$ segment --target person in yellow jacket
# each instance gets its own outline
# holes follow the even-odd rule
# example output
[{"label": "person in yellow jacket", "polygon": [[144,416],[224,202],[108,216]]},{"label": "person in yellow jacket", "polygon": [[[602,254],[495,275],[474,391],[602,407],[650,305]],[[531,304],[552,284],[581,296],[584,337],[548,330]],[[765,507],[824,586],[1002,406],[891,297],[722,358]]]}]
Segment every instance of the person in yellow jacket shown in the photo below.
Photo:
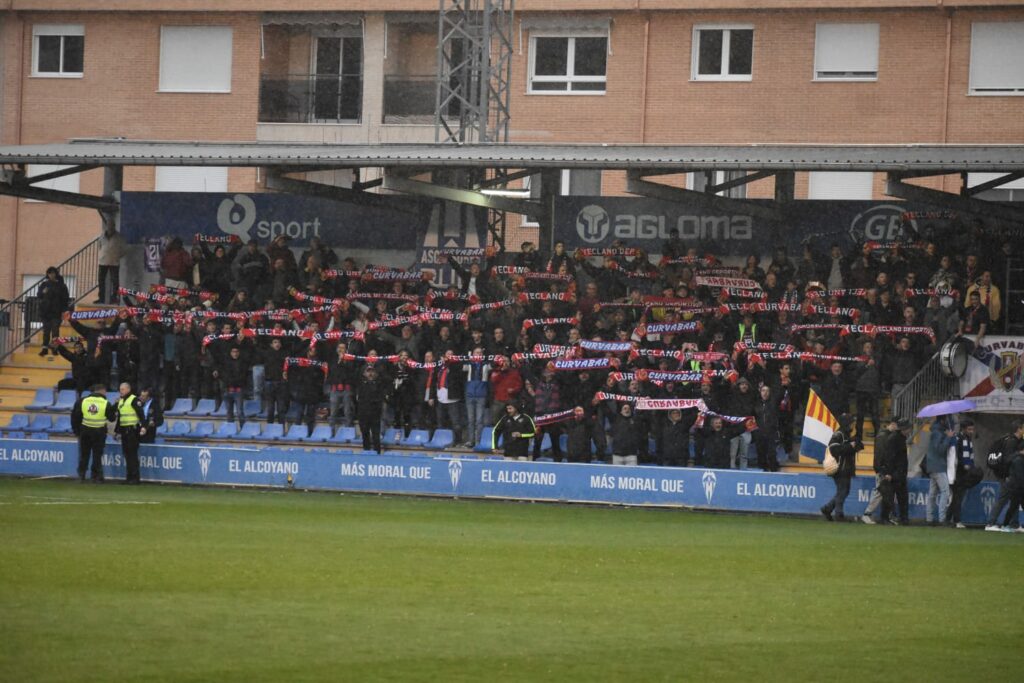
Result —
[{"label": "person in yellow jacket", "polygon": [[107,422],[115,422],[116,416],[115,406],[106,400],[104,384],[97,384],[92,387],[90,394],[82,396],[73,407],[71,417],[72,429],[79,440],[79,451],[78,474],[79,480],[84,482],[86,471],[91,459],[91,480],[97,484],[104,481],[102,458],[107,435]]},{"label": "person in yellow jacket", "polygon": [[126,484],[140,484],[139,450],[140,437],[145,431],[144,414],[141,402],[132,392],[132,386],[128,383],[122,383],[119,387],[119,398],[116,405],[116,432],[120,437],[126,464]]},{"label": "person in yellow jacket", "polygon": [[978,292],[981,300],[981,304],[986,307],[989,313],[989,317],[993,324],[998,320],[1001,314],[1001,297],[999,288],[992,282],[992,276],[990,271],[983,271],[977,282],[968,287],[965,298],[969,299],[970,295],[974,292]]}]

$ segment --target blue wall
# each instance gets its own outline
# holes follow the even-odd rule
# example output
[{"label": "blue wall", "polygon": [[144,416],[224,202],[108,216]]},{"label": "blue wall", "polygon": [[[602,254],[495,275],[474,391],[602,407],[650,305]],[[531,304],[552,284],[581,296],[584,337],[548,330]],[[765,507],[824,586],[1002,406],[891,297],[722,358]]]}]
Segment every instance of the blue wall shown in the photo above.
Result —
[{"label": "blue wall", "polygon": [[[325,452],[288,452],[272,448],[251,449],[147,444],[141,448],[142,479],[167,482],[285,487],[291,473],[295,487],[326,490],[677,507],[737,511],[813,515],[834,495],[833,481],[821,475],[769,473],[746,471],[529,462],[397,455],[360,455]],[[0,474],[30,476],[76,476],[78,451],[76,442],[0,439]],[[986,482],[971,490],[964,504],[964,522],[980,524],[996,498],[997,484]],[[846,505],[846,515],[860,515],[868,503],[874,478],[856,477]],[[923,520],[927,479],[910,480],[910,517]],[[124,466],[119,444],[106,447],[105,476],[115,479],[124,476]]]}]

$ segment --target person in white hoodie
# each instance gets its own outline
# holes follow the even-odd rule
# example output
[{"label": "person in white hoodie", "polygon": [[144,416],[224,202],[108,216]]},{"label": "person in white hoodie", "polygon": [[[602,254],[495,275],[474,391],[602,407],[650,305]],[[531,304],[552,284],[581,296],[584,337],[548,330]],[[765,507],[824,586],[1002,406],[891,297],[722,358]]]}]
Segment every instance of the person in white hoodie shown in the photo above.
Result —
[{"label": "person in white hoodie", "polygon": [[[94,303],[102,304],[117,303],[118,299],[117,293],[120,285],[120,266],[121,260],[127,251],[127,245],[119,233],[111,226],[107,226],[99,239],[98,270],[98,298]],[[108,275],[110,282],[109,290],[107,287]]]}]

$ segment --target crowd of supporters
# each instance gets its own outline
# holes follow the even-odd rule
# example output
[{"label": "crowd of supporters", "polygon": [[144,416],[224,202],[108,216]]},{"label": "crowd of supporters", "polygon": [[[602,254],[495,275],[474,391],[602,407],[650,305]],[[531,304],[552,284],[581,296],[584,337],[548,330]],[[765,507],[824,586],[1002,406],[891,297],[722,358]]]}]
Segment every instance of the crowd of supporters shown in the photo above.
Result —
[{"label": "crowd of supporters", "polygon": [[161,284],[144,291],[118,289],[124,308],[64,313],[80,338],[52,338],[51,347],[71,362],[75,389],[122,380],[153,391],[169,408],[178,398],[209,398],[226,403],[229,419],[243,421],[242,399],[262,400],[269,421],[359,427],[363,430],[452,428],[459,444],[474,445],[484,427],[497,424],[507,451],[525,456],[530,436],[535,457],[549,434],[553,457],[563,457],[559,436],[566,434],[569,460],[615,457],[615,461],[746,468],[748,447],[754,444],[759,467],[775,470],[777,447],[789,455],[810,387],[833,412],[856,415],[852,439],[862,440],[868,423],[878,432],[881,398],[907,384],[941,343],[959,334],[977,342],[1003,315],[998,284],[1009,243],[989,261],[968,249],[948,250],[938,243],[866,243],[845,251],[836,245],[791,255],[780,246],[765,262],[753,254],[737,265],[675,236],[662,245],[660,261],[624,245],[568,252],[560,242],[547,254],[525,242],[517,253],[452,248],[446,256],[458,283],[440,289],[431,273],[358,264],[314,238],[301,254],[282,235],[268,245],[199,235],[189,251],[179,238],[168,242],[161,259]]}]

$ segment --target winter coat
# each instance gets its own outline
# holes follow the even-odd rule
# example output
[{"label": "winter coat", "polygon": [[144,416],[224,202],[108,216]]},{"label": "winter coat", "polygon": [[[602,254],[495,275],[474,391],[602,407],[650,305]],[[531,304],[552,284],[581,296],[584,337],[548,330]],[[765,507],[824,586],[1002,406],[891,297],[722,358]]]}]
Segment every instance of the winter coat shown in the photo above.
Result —
[{"label": "winter coat", "polygon": [[60,318],[62,313],[69,309],[69,293],[62,277],[58,275],[55,281],[45,278],[39,285],[37,292],[39,311],[39,317],[44,320]]}]

